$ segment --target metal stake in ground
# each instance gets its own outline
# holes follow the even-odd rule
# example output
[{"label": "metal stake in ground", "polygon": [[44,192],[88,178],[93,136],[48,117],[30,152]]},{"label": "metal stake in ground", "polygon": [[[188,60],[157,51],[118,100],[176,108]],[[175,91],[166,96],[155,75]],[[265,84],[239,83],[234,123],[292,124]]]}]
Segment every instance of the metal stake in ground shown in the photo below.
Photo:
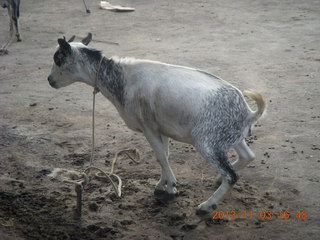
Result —
[{"label": "metal stake in ground", "polygon": [[75,190],[77,194],[76,212],[76,218],[80,219],[82,215],[82,198],[83,186],[80,184],[76,184],[75,189]]}]

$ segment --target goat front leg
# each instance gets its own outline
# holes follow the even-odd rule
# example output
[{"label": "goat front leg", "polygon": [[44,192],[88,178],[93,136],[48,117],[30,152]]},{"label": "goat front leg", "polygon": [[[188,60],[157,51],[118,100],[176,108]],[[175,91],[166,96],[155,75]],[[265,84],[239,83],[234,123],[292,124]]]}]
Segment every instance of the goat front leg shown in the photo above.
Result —
[{"label": "goat front leg", "polygon": [[160,165],[162,170],[161,177],[155,188],[155,195],[164,197],[168,199],[172,199],[177,193],[176,187],[176,179],[170,166],[168,162],[169,153],[168,146],[168,138],[159,134],[148,129],[143,132],[154,151],[156,158]]},{"label": "goat front leg", "polygon": [[[154,193],[157,196],[161,196],[164,194],[165,194],[166,189],[168,180],[167,178],[167,174],[164,167],[162,167],[164,165],[157,159],[161,167],[161,176],[160,179],[156,185],[156,187]],[[168,163],[169,154],[169,151],[168,138],[163,136],[161,136],[161,140],[163,145],[163,149]],[[169,162],[168,164],[168,165],[170,169]]]}]

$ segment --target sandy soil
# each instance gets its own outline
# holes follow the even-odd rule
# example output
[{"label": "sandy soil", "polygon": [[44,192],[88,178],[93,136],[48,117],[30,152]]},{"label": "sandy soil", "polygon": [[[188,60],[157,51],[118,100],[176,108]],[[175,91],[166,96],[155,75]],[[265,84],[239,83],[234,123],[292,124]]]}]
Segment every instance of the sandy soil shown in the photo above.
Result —
[{"label": "sandy soil", "polygon": [[[22,1],[20,22],[23,41],[12,45],[9,49],[9,54],[0,58],[0,239],[169,239],[317,239],[320,233],[320,190],[319,185],[320,147],[319,143],[320,131],[320,44],[320,0],[286,0],[282,1],[262,0],[216,1],[194,0],[174,1],[124,0],[111,2],[137,8],[133,13],[116,13],[98,9],[98,1],[86,1],[92,14],[86,14],[81,0],[26,0]],[[90,31],[95,35],[91,46],[104,51],[105,55],[132,56],[200,68],[213,73],[227,80],[242,90],[251,88],[263,93],[268,101],[268,113],[253,130],[254,137],[247,140],[258,158],[240,173],[241,178],[233,190],[219,206],[219,211],[237,211],[237,218],[200,222],[195,215],[196,206],[210,196],[216,188],[217,172],[202,159],[191,146],[172,141],[170,162],[178,180],[179,197],[168,203],[156,200],[152,192],[160,174],[160,169],[151,149],[142,135],[128,130],[112,105],[100,95],[97,96],[96,129],[97,144],[95,165],[108,170],[116,152],[131,147],[139,149],[142,155],[142,164],[136,164],[129,160],[122,160],[116,170],[124,182],[122,199],[116,199],[109,184],[93,180],[84,193],[83,217],[81,221],[74,218],[76,195],[73,186],[51,179],[47,176],[55,167],[82,170],[89,164],[90,149],[92,89],[80,83],[58,91],[51,88],[46,80],[51,68],[57,37],[76,35],[78,40]],[[4,43],[9,32],[7,11],[0,9],[0,44]],[[291,215],[287,220],[278,212],[287,210]],[[234,161],[235,155],[231,150],[230,157]],[[270,210],[273,215],[263,214]]]}]

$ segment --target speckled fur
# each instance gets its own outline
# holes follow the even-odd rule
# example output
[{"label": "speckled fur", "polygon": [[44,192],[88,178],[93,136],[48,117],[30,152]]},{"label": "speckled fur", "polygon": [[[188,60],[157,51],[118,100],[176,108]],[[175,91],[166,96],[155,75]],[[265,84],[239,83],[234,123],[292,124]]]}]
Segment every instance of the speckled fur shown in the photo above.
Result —
[{"label": "speckled fur", "polygon": [[246,136],[246,132],[248,129],[249,122],[247,120],[250,115],[250,112],[245,102],[241,93],[236,89],[229,86],[219,88],[219,92],[213,92],[204,99],[199,119],[195,127],[192,132],[197,148],[208,161],[218,168],[222,175],[227,177],[230,184],[234,184],[237,180],[238,176],[229,162],[227,156],[228,150],[239,142]]}]

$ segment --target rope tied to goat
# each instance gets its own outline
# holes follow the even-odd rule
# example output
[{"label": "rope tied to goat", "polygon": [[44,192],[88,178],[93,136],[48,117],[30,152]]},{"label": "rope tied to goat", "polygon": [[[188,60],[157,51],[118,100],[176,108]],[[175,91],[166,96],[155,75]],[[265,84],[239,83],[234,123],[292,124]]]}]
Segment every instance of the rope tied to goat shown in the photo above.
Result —
[{"label": "rope tied to goat", "polygon": [[[140,163],[140,155],[139,151],[135,148],[122,150],[117,152],[112,162],[110,172],[108,173],[100,168],[93,165],[95,154],[94,156],[95,142],[95,97],[99,90],[97,86],[97,82],[103,60],[106,57],[101,57],[96,74],[95,78],[93,96],[92,119],[92,137],[91,148],[90,165],[85,169],[81,172],[66,169],[56,168],[49,176],[52,178],[60,179],[63,182],[75,185],[75,190],[77,194],[77,204],[76,208],[77,216],[81,218],[82,199],[82,195],[84,187],[90,182],[90,174],[92,171],[96,171],[95,177],[100,180],[105,179],[109,180],[118,198],[121,198],[122,180],[118,175],[114,173],[115,166],[121,154],[124,154],[135,163]],[[136,157],[131,156],[128,152],[132,152]],[[117,185],[112,178],[113,177],[117,180],[118,184]]]}]

